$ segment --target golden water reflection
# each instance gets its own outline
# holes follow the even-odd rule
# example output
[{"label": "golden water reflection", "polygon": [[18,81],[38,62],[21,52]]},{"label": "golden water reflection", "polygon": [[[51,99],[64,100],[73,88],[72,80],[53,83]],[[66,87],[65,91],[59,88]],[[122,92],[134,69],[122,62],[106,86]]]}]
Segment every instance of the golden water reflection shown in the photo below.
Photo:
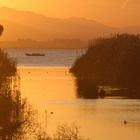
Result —
[{"label": "golden water reflection", "polygon": [[[41,111],[46,109],[48,113],[53,112],[49,119],[48,124],[50,132],[54,131],[57,125],[60,124],[67,123],[71,124],[74,122],[76,122],[80,128],[81,134],[87,137],[90,137],[96,140],[119,140],[117,139],[124,140],[140,140],[140,100],[120,99],[100,99],[96,100],[78,99],[76,97],[76,90],[75,79],[69,72],[67,68],[58,67],[54,68],[30,68],[25,67],[23,68],[19,68],[21,77],[21,91],[23,96],[28,98],[29,102],[39,109]],[[124,121],[125,120],[129,121],[125,126]]]}]

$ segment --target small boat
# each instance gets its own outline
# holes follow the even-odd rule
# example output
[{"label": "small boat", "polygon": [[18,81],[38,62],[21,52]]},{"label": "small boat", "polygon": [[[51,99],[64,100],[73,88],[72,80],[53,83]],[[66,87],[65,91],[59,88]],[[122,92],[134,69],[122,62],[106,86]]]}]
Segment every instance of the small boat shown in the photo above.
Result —
[{"label": "small boat", "polygon": [[45,56],[45,54],[43,53],[25,53],[26,56]]}]

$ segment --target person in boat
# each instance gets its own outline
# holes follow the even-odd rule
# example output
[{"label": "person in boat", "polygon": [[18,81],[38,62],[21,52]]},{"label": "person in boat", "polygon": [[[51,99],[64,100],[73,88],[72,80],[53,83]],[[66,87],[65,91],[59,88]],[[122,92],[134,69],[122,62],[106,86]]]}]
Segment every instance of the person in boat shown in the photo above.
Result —
[{"label": "person in boat", "polygon": [[105,96],[105,91],[103,87],[102,87],[99,92],[99,96],[102,98],[106,97]]},{"label": "person in boat", "polygon": [[26,56],[45,56],[45,54],[43,53],[25,53]]}]

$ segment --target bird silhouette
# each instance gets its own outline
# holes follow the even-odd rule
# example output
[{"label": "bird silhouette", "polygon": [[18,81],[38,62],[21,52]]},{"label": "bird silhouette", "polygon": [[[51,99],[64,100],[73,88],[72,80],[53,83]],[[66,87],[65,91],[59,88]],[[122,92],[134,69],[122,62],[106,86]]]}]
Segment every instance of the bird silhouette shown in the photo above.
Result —
[{"label": "bird silhouette", "polygon": [[128,121],[124,120],[124,124],[127,124],[127,122]]}]

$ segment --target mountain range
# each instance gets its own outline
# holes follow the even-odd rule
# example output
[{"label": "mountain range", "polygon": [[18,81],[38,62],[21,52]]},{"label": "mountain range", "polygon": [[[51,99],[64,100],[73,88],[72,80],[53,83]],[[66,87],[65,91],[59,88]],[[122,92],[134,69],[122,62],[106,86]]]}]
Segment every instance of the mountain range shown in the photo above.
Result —
[{"label": "mountain range", "polygon": [[93,39],[99,37],[107,36],[114,33],[128,32],[129,33],[140,33],[140,27],[133,26],[120,28],[110,27],[96,21],[87,19],[85,18],[73,17],[65,19],[63,19],[47,17],[43,15],[28,11],[21,11],[6,7],[1,7],[0,10],[0,24],[2,24],[3,25],[5,30],[4,31],[3,35],[0,40],[8,40],[13,41],[18,39],[21,38],[27,39],[27,38],[41,41],[49,40],[57,38],[68,38],[66,39],[78,38],[82,40],[86,40]]}]

